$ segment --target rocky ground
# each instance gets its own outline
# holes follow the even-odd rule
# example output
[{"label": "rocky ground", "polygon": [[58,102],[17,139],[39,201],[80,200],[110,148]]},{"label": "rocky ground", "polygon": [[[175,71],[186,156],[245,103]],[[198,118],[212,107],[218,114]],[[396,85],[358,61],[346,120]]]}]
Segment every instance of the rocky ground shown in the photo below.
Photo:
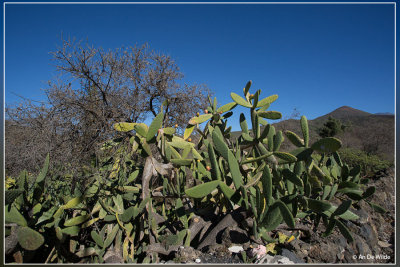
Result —
[{"label": "rocky ground", "polygon": [[[330,236],[326,238],[321,237],[321,233],[325,231],[324,224],[320,224],[317,229],[313,229],[311,223],[305,220],[296,222],[296,227],[303,230],[291,231],[285,229],[285,224],[278,227],[279,231],[289,236],[293,234],[299,234],[295,240],[276,246],[277,254],[262,258],[263,263],[383,263],[394,263],[395,259],[394,235],[395,217],[395,198],[394,169],[389,169],[374,175],[367,186],[376,186],[376,193],[368,200],[379,205],[388,211],[385,215],[377,212],[364,200],[358,202],[352,211],[360,217],[356,222],[347,221],[347,226],[351,231],[354,239],[354,243],[349,243],[336,228]],[[216,242],[206,245],[200,249],[182,246],[172,253],[172,257],[165,258],[160,263],[250,263],[251,257],[250,250],[258,246],[257,242],[239,225],[233,224],[219,231]]]}]

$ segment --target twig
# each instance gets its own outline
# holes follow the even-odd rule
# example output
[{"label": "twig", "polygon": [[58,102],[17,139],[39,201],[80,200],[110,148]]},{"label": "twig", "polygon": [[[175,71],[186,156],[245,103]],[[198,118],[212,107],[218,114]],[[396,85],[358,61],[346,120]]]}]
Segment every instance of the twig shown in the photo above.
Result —
[{"label": "twig", "polygon": [[51,258],[52,255],[55,250],[55,246],[54,246],[47,258],[45,262],[45,264],[47,264]]}]

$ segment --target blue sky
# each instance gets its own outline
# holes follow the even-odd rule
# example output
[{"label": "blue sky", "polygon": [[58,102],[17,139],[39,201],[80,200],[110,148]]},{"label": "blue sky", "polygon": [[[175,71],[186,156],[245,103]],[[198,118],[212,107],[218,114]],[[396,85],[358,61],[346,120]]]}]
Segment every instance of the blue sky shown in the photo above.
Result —
[{"label": "blue sky", "polygon": [[[16,94],[36,100],[44,100],[45,96],[41,88],[46,88],[46,82],[56,75],[50,53],[61,43],[61,34],[79,39],[88,39],[89,43],[106,49],[148,43],[150,47],[174,58],[185,76],[183,82],[207,84],[222,105],[231,101],[230,92],[240,93],[248,80],[253,80],[252,90],[262,89],[262,96],[266,97],[272,94],[278,94],[279,98],[269,109],[282,112],[283,117],[290,115],[294,107],[310,119],[326,114],[341,106],[346,105],[369,112],[394,112],[394,4],[359,5],[343,4],[322,4],[212,5],[115,5],[84,4],[76,5],[35,4],[15,5],[6,4],[5,17],[5,103],[12,104],[19,100]],[[229,123],[237,130],[238,115]]]}]

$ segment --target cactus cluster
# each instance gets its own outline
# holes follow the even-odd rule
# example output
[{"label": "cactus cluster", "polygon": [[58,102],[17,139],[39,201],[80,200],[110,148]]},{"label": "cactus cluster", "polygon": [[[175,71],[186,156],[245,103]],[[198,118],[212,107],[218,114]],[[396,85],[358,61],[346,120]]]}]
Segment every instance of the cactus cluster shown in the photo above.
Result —
[{"label": "cactus cluster", "polygon": [[[360,178],[360,167],[351,168],[342,162],[337,152],[341,146],[341,140],[330,137],[311,142],[306,116],[301,117],[301,136],[291,131],[277,131],[270,121],[280,119],[282,113],[268,109],[279,96],[273,95],[261,99],[261,89],[250,95],[251,80],[243,90],[243,97],[231,92],[232,102],[219,107],[216,99],[209,98],[209,105],[203,114],[198,114],[189,120],[182,137],[176,133],[176,128],[163,125],[166,114],[162,105],[159,113],[150,124],[118,122],[113,126],[117,132],[128,133],[129,142],[123,142],[123,138],[115,139],[104,144],[102,148],[106,156],[81,175],[86,181],[85,186],[73,192],[65,191],[65,184],[55,191],[55,185],[44,187],[48,170],[49,156],[37,178],[30,182],[26,171],[21,174],[16,185],[5,191],[6,223],[10,224],[7,237],[15,237],[22,250],[33,251],[43,248],[48,252],[47,262],[83,261],[97,263],[111,262],[142,263],[158,262],[161,254],[167,255],[174,247],[182,245],[190,246],[203,240],[207,229],[197,229],[196,224],[201,220],[201,211],[206,209],[217,210],[223,215],[240,209],[253,219],[252,234],[266,242],[273,240],[270,233],[283,223],[293,229],[299,219],[307,218],[313,221],[316,227],[322,220],[326,227],[325,236],[329,235],[336,227],[350,243],[354,240],[344,221],[359,218],[350,209],[355,202],[370,197],[375,191],[375,187],[366,187],[366,180]],[[242,112],[239,122],[242,131],[238,138],[233,138],[228,122],[238,104],[249,109],[249,120]],[[289,152],[279,151],[285,138],[295,145],[296,149]],[[12,252],[18,249],[18,244],[14,244],[7,249]],[[341,204],[337,206],[331,203],[334,198],[341,200]],[[56,194],[62,190],[62,196]],[[379,209],[375,204],[369,204]]]}]

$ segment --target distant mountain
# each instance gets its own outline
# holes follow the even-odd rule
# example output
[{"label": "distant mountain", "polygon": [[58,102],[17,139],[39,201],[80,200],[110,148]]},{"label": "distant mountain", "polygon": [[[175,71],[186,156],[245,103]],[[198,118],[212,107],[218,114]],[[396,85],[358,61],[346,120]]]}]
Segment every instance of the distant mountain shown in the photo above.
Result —
[{"label": "distant mountain", "polygon": [[378,113],[374,113],[374,115],[395,115],[393,113],[389,112],[382,112]]},{"label": "distant mountain", "polygon": [[314,119],[313,121],[318,124],[320,123],[318,122],[323,122],[323,123],[330,117],[341,120],[342,121],[352,120],[357,117],[362,117],[371,115],[372,114],[361,110],[360,110],[347,106],[343,106],[327,114]]}]

